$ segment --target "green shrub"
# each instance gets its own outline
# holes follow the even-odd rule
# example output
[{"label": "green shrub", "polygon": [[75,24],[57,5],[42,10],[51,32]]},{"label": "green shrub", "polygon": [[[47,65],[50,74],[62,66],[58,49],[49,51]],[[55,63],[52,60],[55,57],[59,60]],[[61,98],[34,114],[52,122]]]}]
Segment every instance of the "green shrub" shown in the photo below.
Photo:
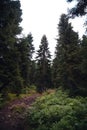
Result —
[{"label": "green shrub", "polygon": [[32,85],[28,87],[24,87],[22,90],[22,94],[32,94],[36,93],[36,86]]},{"label": "green shrub", "polygon": [[17,99],[17,95],[14,93],[8,93],[7,98],[6,100],[11,101]]},{"label": "green shrub", "polygon": [[87,98],[78,97],[74,98],[70,98],[67,93],[62,91],[62,90],[57,91],[59,92],[49,94],[49,95],[47,94],[37,99],[37,100],[29,110],[28,109],[27,116],[27,121],[34,130],[67,130],[84,130],[82,129],[87,130]]}]

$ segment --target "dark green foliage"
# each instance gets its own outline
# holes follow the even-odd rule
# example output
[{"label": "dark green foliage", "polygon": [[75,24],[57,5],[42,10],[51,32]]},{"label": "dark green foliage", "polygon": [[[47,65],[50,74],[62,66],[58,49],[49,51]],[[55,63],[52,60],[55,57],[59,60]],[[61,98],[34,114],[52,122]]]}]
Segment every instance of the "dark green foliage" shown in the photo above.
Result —
[{"label": "dark green foliage", "polygon": [[34,47],[32,43],[33,41],[33,39],[32,34],[27,35],[29,36],[20,39],[18,47],[19,48],[20,56],[20,64],[21,74],[24,80],[25,87],[26,86],[28,86],[34,82],[33,79],[34,81],[33,77],[34,79],[34,69],[35,71],[34,65],[34,61],[32,60],[34,51]]},{"label": "dark green foliage", "polygon": [[48,43],[46,35],[43,35],[42,40],[41,38],[41,43],[39,47],[39,50],[37,52],[37,59],[36,57],[37,63],[37,71],[36,74],[37,72],[36,76],[37,80],[36,82],[38,91],[41,92],[45,90],[51,86],[51,70],[50,61],[51,57],[50,52],[48,47]]},{"label": "dark green foliage", "polygon": [[85,92],[83,93],[85,97],[86,94],[87,96],[87,36],[83,35],[83,38],[80,45],[80,55],[79,53],[80,57],[80,62],[81,60],[79,67],[81,71],[80,81],[80,85],[79,86],[81,90],[81,92],[79,93]]},{"label": "dark green foliage", "polygon": [[79,42],[78,35],[77,33],[73,31],[71,24],[68,20],[67,15],[63,14],[62,13],[58,27],[59,31],[59,38],[57,40],[57,44],[55,54],[55,58],[53,62],[53,76],[54,84],[57,88],[57,86],[61,86],[65,88],[68,88],[73,90],[77,88],[78,84],[78,79],[79,71],[78,67],[80,60],[79,62],[80,57],[78,56],[79,50],[79,44],[78,44]]},{"label": "dark green foliage", "polygon": [[58,92],[53,94],[45,95],[39,98],[33,105],[29,110],[27,114],[27,120],[29,124],[33,130],[43,130],[41,129],[50,130],[83,130],[83,129],[86,130],[87,128],[87,108],[87,98],[78,97],[74,98],[70,98],[67,93],[60,90],[58,90]]},{"label": "dark green foliage", "polygon": [[[86,14],[87,14],[87,9],[86,11],[87,5],[87,0],[76,0],[77,2],[76,6],[71,9],[70,12],[72,15],[73,16],[77,16],[81,15],[82,16]],[[75,1],[73,0],[66,0],[69,2]]]},{"label": "dark green foliage", "polygon": [[81,49],[80,53],[81,52],[82,61],[81,64],[82,62],[81,67],[83,73],[87,74],[87,36],[83,35],[83,38],[80,45],[81,45],[80,51]]},{"label": "dark green foliage", "polygon": [[21,88],[22,86],[22,80],[19,67],[19,61],[20,57],[17,46],[17,35],[20,34],[21,30],[20,26],[19,28],[19,24],[21,21],[21,15],[22,13],[20,7],[20,2],[18,1],[5,0],[1,0],[0,3],[0,90],[1,90],[6,87],[9,86],[9,87],[16,86]]},{"label": "dark green foliage", "polygon": [[[76,90],[81,89],[79,90],[82,91],[86,92],[87,80],[87,49],[87,44],[86,46],[87,39],[85,35],[83,38],[80,45],[78,38],[78,34],[72,29],[71,23],[69,23],[69,21],[68,17],[64,14],[61,16],[59,26],[58,24],[59,34],[59,38],[57,38],[57,44],[56,48],[55,57],[53,61],[52,72],[51,71],[51,57],[50,52],[48,47],[48,43],[46,35],[43,35],[42,39],[41,40],[41,46],[40,44],[39,49],[37,52],[37,56],[36,60],[33,60],[34,47],[32,43],[33,43],[33,39],[32,34],[27,35],[27,36],[22,38],[18,38],[18,36],[21,32],[22,28],[19,25],[22,20],[21,18],[22,12],[20,8],[20,1],[18,0],[0,0],[0,89],[1,93],[6,94],[5,92],[9,93],[9,91],[17,93],[18,96],[23,86],[29,86],[33,84],[37,85],[37,89],[40,93],[41,92],[51,87],[52,85],[52,80],[53,82],[55,87],[57,87],[61,86],[64,88],[68,88],[75,92],[76,91],[80,93],[82,93]],[[80,1],[77,1],[77,6],[70,12],[74,15],[84,15],[86,14],[86,10],[87,2],[82,0],[78,0]],[[74,1],[72,0],[68,0],[69,2]]]}]

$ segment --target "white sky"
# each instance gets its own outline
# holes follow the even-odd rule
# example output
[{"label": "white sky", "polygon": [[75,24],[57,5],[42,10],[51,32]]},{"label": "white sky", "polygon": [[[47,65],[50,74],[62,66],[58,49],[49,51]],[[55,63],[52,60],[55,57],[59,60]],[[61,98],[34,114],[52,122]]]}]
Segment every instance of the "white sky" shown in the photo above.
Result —
[{"label": "white sky", "polygon": [[[67,13],[67,8],[71,7],[72,5],[67,3],[66,0],[20,0],[21,2],[22,13],[23,13],[22,17],[23,21],[22,21],[21,25],[23,29],[23,34],[29,34],[31,32],[33,36],[34,40],[34,42],[33,43],[36,49],[37,50],[40,44],[42,36],[45,34],[46,35],[48,40],[51,53],[53,55],[55,50],[56,42],[55,38],[57,37],[58,33],[57,26],[59,22],[60,15],[63,13]],[[72,20],[72,24],[74,28],[75,31],[79,32],[80,38],[84,32],[83,23],[84,23],[84,19],[82,18],[77,18],[74,20]],[[75,3],[72,4],[74,5]]]}]

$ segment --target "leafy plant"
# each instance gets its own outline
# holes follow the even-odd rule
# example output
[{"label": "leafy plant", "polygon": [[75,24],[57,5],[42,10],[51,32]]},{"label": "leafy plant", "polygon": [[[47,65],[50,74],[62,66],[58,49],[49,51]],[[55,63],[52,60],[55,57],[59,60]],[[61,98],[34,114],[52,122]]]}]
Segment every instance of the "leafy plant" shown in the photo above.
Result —
[{"label": "leafy plant", "polygon": [[62,90],[58,90],[58,92],[49,94],[49,95],[47,94],[37,99],[37,100],[28,111],[27,114],[27,123],[35,130],[40,130],[44,129],[49,130],[82,130],[84,129],[85,130],[87,129],[87,98],[78,97],[74,98],[71,98],[69,97],[67,92],[63,92]]}]

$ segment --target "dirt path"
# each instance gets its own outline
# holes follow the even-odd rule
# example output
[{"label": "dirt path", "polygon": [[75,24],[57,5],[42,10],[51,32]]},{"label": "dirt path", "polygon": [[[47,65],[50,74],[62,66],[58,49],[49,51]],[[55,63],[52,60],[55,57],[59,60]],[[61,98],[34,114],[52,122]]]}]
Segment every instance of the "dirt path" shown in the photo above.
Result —
[{"label": "dirt path", "polygon": [[[20,99],[17,99],[11,102],[7,105],[1,110],[0,111],[0,130],[26,130],[26,125],[24,129],[24,120],[23,116],[24,118],[23,114],[25,113],[26,109],[27,108],[32,105],[32,104],[36,99],[39,95],[40,96],[39,94],[36,94],[32,95],[32,96]],[[20,105],[22,109],[20,110]],[[18,111],[17,110],[18,107],[19,108]],[[16,105],[17,107],[16,109]],[[19,112],[21,111],[21,113]]]}]

